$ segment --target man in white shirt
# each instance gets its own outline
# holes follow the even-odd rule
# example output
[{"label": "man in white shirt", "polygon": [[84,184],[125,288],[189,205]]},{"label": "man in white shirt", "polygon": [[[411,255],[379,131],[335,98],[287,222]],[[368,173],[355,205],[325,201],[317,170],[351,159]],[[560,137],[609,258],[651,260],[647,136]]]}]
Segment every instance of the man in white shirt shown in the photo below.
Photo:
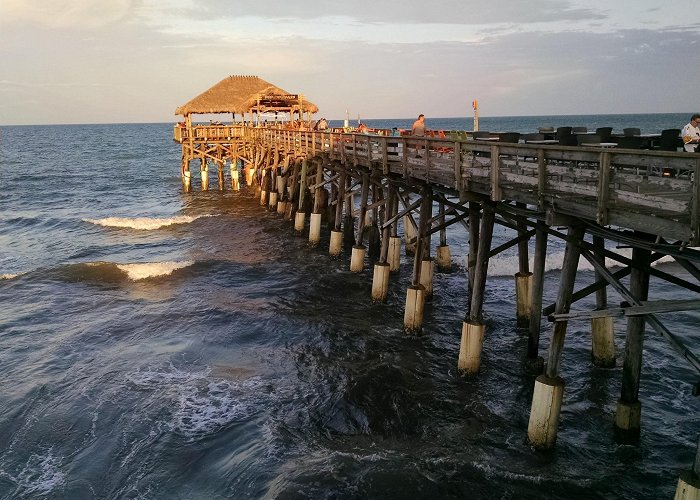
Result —
[{"label": "man in white shirt", "polygon": [[700,144],[700,114],[693,114],[688,124],[686,124],[682,130],[681,135],[683,140],[685,152],[696,152],[699,144]]}]

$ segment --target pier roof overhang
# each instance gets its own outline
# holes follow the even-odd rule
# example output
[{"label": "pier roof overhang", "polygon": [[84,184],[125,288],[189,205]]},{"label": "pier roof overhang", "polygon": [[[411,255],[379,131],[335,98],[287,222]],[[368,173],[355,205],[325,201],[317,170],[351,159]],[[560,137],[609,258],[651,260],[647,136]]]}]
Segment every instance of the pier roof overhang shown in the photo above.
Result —
[{"label": "pier roof overhang", "polygon": [[256,76],[245,76],[233,75],[224,79],[201,94],[176,109],[175,114],[186,116],[193,114],[241,113],[260,112],[300,112],[314,113],[318,112],[318,107],[305,99],[302,94],[292,94]]}]

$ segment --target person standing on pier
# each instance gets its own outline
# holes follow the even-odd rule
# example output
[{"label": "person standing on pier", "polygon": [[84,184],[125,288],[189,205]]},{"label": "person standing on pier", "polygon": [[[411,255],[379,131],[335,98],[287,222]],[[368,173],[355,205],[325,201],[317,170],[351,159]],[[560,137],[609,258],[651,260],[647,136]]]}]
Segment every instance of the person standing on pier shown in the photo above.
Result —
[{"label": "person standing on pier", "polygon": [[698,144],[700,144],[700,114],[693,114],[688,124],[686,124],[682,130],[681,135],[683,140],[685,152],[698,152]]},{"label": "person standing on pier", "polygon": [[[411,133],[413,136],[424,137],[426,131],[425,122],[425,118],[424,114],[420,114],[417,119],[412,126]],[[416,146],[416,157],[421,159],[422,146]]]},{"label": "person standing on pier", "polygon": [[417,136],[425,136],[426,127],[425,126],[425,118],[424,114],[420,114],[417,120],[413,123],[412,128],[412,135]]}]

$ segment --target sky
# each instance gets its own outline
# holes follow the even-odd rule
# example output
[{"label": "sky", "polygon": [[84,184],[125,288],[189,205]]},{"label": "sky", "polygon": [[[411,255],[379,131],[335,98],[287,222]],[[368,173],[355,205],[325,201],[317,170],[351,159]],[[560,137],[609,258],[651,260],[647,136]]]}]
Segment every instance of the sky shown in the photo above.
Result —
[{"label": "sky", "polygon": [[350,2],[314,0],[0,0],[0,125],[25,124],[176,122],[175,109],[229,75],[255,75],[291,93],[301,93],[320,108],[319,114],[330,119],[355,118],[408,118],[423,113],[430,117],[472,116],[472,100],[479,100],[480,116],[506,116],[575,114],[700,112],[700,3],[665,0],[436,0],[354,0]]}]

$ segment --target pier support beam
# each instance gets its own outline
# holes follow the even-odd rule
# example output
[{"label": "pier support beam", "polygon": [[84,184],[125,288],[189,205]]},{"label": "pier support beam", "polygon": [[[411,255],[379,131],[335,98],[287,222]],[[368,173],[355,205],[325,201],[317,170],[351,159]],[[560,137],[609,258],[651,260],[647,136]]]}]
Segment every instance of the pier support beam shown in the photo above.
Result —
[{"label": "pier support beam", "polygon": [[442,227],[440,230],[440,244],[436,249],[436,261],[437,269],[442,272],[450,272],[452,267],[451,255],[449,246],[447,243],[445,223],[445,207],[444,203],[439,203],[439,223]]},{"label": "pier support beam", "polygon": [[344,168],[339,174],[336,201],[335,214],[333,228],[331,232],[329,250],[329,254],[333,257],[338,257],[341,255],[343,246],[343,234],[341,230],[345,195],[346,175]]},{"label": "pier support beam", "polygon": [[191,192],[191,173],[189,165],[189,160],[185,158],[184,154],[183,152],[183,156],[181,170],[181,177],[183,189],[183,193],[187,193]]},{"label": "pier support beam", "polygon": [[[387,299],[388,292],[389,278],[391,267],[387,261],[389,254],[391,226],[387,224],[382,230],[381,248],[379,258],[379,262],[375,263],[371,296],[373,302],[383,302]],[[393,189],[388,187],[384,221],[388,220],[394,216],[393,210],[395,193]]]},{"label": "pier support beam", "polygon": [[383,302],[386,300],[388,293],[389,278],[390,272],[390,267],[388,263],[384,262],[377,262],[374,266],[374,270],[371,295],[373,302]]},{"label": "pier support beam", "polygon": [[[489,256],[495,220],[495,212],[493,203],[485,203],[483,219],[480,225],[480,234],[475,239],[471,227],[474,222],[470,217],[470,261],[473,253],[474,257],[473,284],[470,290],[469,312],[463,323],[458,364],[458,369],[465,374],[472,374],[477,373],[480,367],[481,352],[485,330],[482,320],[483,302],[489,262]],[[474,240],[478,240],[478,249],[473,249],[472,244]],[[475,207],[470,202],[470,214]],[[474,211],[478,214],[478,210]]]},{"label": "pier support beam", "polygon": [[299,181],[299,192],[298,209],[295,216],[295,231],[300,233],[304,230],[306,214],[304,210],[304,204],[306,192],[307,180],[308,160],[302,160],[301,171]]},{"label": "pier support beam", "polygon": [[[541,448],[550,448],[555,444],[562,399],[564,382],[559,376],[561,356],[568,321],[554,322],[552,337],[549,349],[545,374],[538,377],[535,384],[528,428],[528,440],[533,446]],[[580,252],[579,244],[584,234],[584,228],[572,225],[569,229],[556,304],[555,313],[568,313],[570,308]]]},{"label": "pier support beam", "polygon": [[200,173],[201,177],[201,191],[208,191],[209,186],[208,171],[208,164],[206,158],[202,158],[201,161]]},{"label": "pier support beam", "polygon": [[700,441],[697,448],[696,455],[692,469],[684,472],[680,475],[675,495],[673,500],[700,500]]},{"label": "pier support beam", "polygon": [[224,160],[220,158],[216,160],[217,172],[218,188],[222,193],[225,189],[224,166]]},{"label": "pier support beam", "polygon": [[390,271],[394,272],[400,270],[401,237],[396,236],[391,236],[389,239],[389,244],[387,261],[388,261],[390,267]]},{"label": "pier support beam", "polygon": [[[515,274],[516,304],[516,320],[518,327],[524,328],[528,328],[531,314],[532,305],[531,298],[532,274],[529,270],[528,239],[522,239],[518,243],[519,272]],[[522,238],[528,230],[524,221],[518,221],[518,235]],[[515,203],[516,207],[523,209],[527,206],[523,203]]]},{"label": "pier support beam", "polygon": [[526,363],[530,371],[536,373],[540,373],[544,363],[543,358],[539,356],[539,341],[541,329],[542,308],[544,285],[544,278],[548,235],[543,224],[538,222],[536,227],[535,242],[535,249],[533,267],[533,277],[530,290],[531,302],[531,312],[528,331],[528,346],[526,359]]},{"label": "pier support beam", "polygon": [[360,204],[359,224],[357,230],[356,243],[353,247],[351,256],[350,271],[355,272],[362,272],[364,269],[364,261],[366,253],[366,248],[363,244],[363,239],[362,239],[364,231],[363,222],[365,219],[367,212],[367,205],[369,193],[369,175],[363,172],[362,177],[361,199]]},{"label": "pier support beam", "polygon": [[[400,270],[401,246],[401,239],[398,235],[398,221],[394,221],[391,225],[388,247],[387,261],[390,267],[390,271],[393,272]],[[391,218],[395,217],[398,213],[399,203],[399,196],[395,189],[390,187],[390,192],[393,193],[393,202],[391,205]]]},{"label": "pier support beam", "polygon": [[474,277],[476,266],[479,242],[480,224],[481,222],[480,207],[477,202],[469,202],[468,215],[469,213],[469,252],[467,257],[467,261],[469,285],[469,295],[471,301],[471,296],[474,285]]},{"label": "pier support beam", "polygon": [[239,191],[240,189],[239,173],[238,164],[238,160],[236,156],[234,156],[231,161],[230,165],[231,187],[233,191]]},{"label": "pier support beam", "polygon": [[414,221],[409,212],[409,214],[404,215],[403,220],[404,232],[405,248],[405,252],[407,256],[413,256],[415,255],[418,242],[418,238],[417,229]]},{"label": "pier support beam", "polygon": [[[607,368],[615,367],[616,362],[616,358],[614,336],[614,328],[612,316],[592,318],[591,322],[592,340],[592,348],[591,352],[592,362],[597,366]],[[602,253],[604,246],[604,240],[602,237],[593,235],[594,258],[603,268],[605,265],[605,259]],[[596,291],[596,310],[603,310],[607,308],[607,290],[605,286]],[[604,277],[596,269],[595,276],[595,280],[598,281]]]},{"label": "pier support beam", "polygon": [[260,205],[263,206],[267,205],[268,201],[268,197],[271,184],[271,175],[268,168],[264,168],[261,173],[262,177],[261,176],[260,190],[261,188],[260,197]]},{"label": "pier support beam", "polygon": [[246,185],[250,187],[253,185],[255,171],[254,167],[250,164],[248,164],[244,169],[245,175]]},{"label": "pier support beam", "polygon": [[318,213],[312,213],[310,217],[309,242],[309,246],[316,247],[320,241],[321,226],[322,214]]},{"label": "pier support beam", "polygon": [[336,230],[332,230],[330,234],[329,255],[332,257],[336,258],[340,256],[342,252],[343,245],[342,243],[343,239],[343,235],[341,231]]},{"label": "pier support beam", "polygon": [[[638,398],[641,373],[645,320],[645,316],[629,316],[627,320],[625,354],[623,369],[621,396],[618,402],[615,418],[616,439],[623,443],[633,443],[637,441],[640,433],[641,413],[641,403]],[[647,250],[634,247],[632,254],[632,270],[630,276],[630,296],[639,302],[646,301],[648,297],[649,277],[649,268],[651,260],[651,253]]]},{"label": "pier support beam", "polygon": [[317,166],[315,182],[314,201],[313,212],[310,219],[310,224],[309,243],[311,247],[316,247],[320,241],[321,225],[323,217],[324,204],[327,203],[326,192],[322,185],[324,174],[324,165],[322,161],[318,161]]},{"label": "pier support beam", "polygon": [[529,324],[532,310],[532,297],[531,292],[533,277],[533,273],[528,271],[526,272],[519,272],[515,274],[516,306],[516,321],[519,328],[529,328]]},{"label": "pier support beam", "polygon": [[423,256],[426,245],[424,243],[422,236],[426,234],[432,208],[432,191],[427,187],[422,194],[419,223],[418,227],[416,251],[414,258],[412,284],[407,291],[405,312],[404,317],[404,328],[407,333],[420,333],[422,326],[423,314],[426,294],[424,285],[421,284],[421,273]]}]

